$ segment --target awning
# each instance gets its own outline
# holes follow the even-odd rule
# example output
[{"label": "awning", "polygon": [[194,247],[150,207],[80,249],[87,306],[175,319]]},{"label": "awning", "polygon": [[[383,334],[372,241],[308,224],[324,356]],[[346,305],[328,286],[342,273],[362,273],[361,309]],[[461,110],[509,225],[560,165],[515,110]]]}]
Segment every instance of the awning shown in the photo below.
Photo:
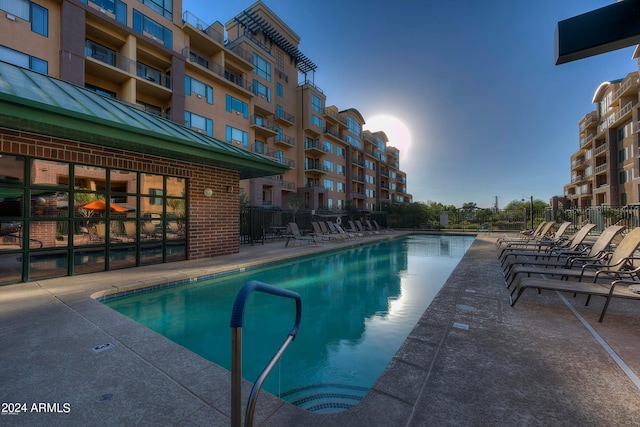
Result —
[{"label": "awning", "polygon": [[102,96],[82,87],[0,61],[0,125],[4,127],[115,148],[181,160],[238,171],[241,179],[275,175],[284,173],[288,167],[258,154],[249,152],[220,140],[204,135],[173,122],[138,109],[114,99]]}]

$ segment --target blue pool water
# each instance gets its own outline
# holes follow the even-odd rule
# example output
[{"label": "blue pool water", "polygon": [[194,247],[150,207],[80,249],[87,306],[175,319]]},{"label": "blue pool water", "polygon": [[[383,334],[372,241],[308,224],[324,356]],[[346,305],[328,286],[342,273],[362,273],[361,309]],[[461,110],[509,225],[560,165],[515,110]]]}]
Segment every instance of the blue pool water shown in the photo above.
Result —
[{"label": "blue pool water", "polygon": [[[310,256],[230,275],[108,300],[104,303],[209,360],[230,370],[231,364],[231,331],[229,326],[232,306],[238,291],[248,280],[257,280],[297,292],[302,298],[302,318],[299,333],[265,383],[264,389],[306,409],[321,412],[335,412],[348,408],[357,402],[375,382],[473,241],[474,236],[414,235]],[[253,382],[294,325],[295,301],[261,293],[253,293],[247,302],[243,332],[243,377]]]}]

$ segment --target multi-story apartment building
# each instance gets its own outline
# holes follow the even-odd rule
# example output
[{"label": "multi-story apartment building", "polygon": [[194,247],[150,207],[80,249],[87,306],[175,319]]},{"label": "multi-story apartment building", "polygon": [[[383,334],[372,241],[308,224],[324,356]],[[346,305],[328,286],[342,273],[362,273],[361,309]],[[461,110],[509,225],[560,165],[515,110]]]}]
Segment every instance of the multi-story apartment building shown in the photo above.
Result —
[{"label": "multi-story apartment building", "polygon": [[406,174],[400,170],[397,150],[389,146],[383,132],[372,134],[361,129],[366,120],[355,108],[341,110],[326,103],[327,97],[312,79],[318,66],[298,49],[301,38],[260,0],[223,25],[219,22],[208,23],[188,11],[182,12],[182,0],[149,1],[119,0],[8,0],[0,39],[0,58],[78,85],[131,104],[243,149],[269,157],[289,167],[283,175],[243,182],[241,187],[249,204],[284,206],[288,195],[304,198],[305,207],[312,209],[326,208],[340,210],[350,203],[359,209],[374,210],[384,203],[409,203],[412,199],[406,188]]},{"label": "multi-story apartment building", "polygon": [[640,202],[640,174],[638,130],[638,122],[640,115],[638,72],[632,72],[621,79],[602,83],[596,90],[592,100],[597,109],[582,117],[579,122],[579,148],[571,157],[571,183],[564,186],[564,194],[573,206],[579,207],[607,205],[612,206],[623,206]]},{"label": "multi-story apartment building", "polygon": [[383,130],[373,133],[362,129],[365,120],[356,109],[326,105],[326,94],[312,81],[317,66],[298,50],[299,37],[260,1],[224,24],[207,22],[182,9],[182,0],[8,0],[0,3],[0,280],[0,284],[233,253],[239,251],[240,188],[251,205],[287,206],[287,196],[296,195],[309,208],[376,210],[381,204],[411,202],[406,186],[406,174],[399,169],[399,151],[389,145]]}]

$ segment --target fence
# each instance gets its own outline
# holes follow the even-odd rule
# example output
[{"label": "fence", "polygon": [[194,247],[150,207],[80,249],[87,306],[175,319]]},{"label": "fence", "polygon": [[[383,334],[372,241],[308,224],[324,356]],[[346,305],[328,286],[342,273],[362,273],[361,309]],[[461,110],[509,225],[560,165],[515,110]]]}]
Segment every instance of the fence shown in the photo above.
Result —
[{"label": "fence", "polygon": [[567,209],[569,210],[534,209],[532,214],[531,209],[503,210],[483,209],[448,211],[441,214],[439,219],[425,220],[424,213],[390,214],[386,212],[366,212],[320,213],[307,210],[294,211],[259,207],[241,207],[240,229],[241,242],[251,244],[264,242],[265,238],[275,237],[290,222],[296,222],[302,230],[312,230],[311,221],[338,221],[345,222],[351,220],[376,220],[381,227],[406,229],[449,230],[459,230],[467,232],[490,231],[513,232],[534,228],[543,221],[553,221],[560,223],[567,221],[573,222],[571,229],[575,230],[587,222],[597,225],[595,231],[601,231],[609,225],[618,224],[630,230],[640,225],[640,205],[619,207],[599,206]]}]

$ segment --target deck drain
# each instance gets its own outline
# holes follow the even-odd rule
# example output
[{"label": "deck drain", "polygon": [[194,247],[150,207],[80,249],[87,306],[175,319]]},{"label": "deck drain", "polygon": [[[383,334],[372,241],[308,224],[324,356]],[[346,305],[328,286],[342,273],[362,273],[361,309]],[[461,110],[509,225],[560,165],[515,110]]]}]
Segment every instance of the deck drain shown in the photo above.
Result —
[{"label": "deck drain", "polygon": [[92,350],[96,353],[98,353],[112,348],[116,346],[113,343],[109,342],[110,343],[103,344],[92,348]]},{"label": "deck drain", "polygon": [[469,325],[456,322],[453,325],[454,328],[465,330],[469,330]]},{"label": "deck drain", "polygon": [[97,402],[102,402],[111,400],[113,396],[113,394],[112,394],[108,393],[110,394],[105,394],[101,396],[97,399]]},{"label": "deck drain", "polygon": [[465,289],[465,292],[470,293],[476,293],[476,290],[472,289]]}]

